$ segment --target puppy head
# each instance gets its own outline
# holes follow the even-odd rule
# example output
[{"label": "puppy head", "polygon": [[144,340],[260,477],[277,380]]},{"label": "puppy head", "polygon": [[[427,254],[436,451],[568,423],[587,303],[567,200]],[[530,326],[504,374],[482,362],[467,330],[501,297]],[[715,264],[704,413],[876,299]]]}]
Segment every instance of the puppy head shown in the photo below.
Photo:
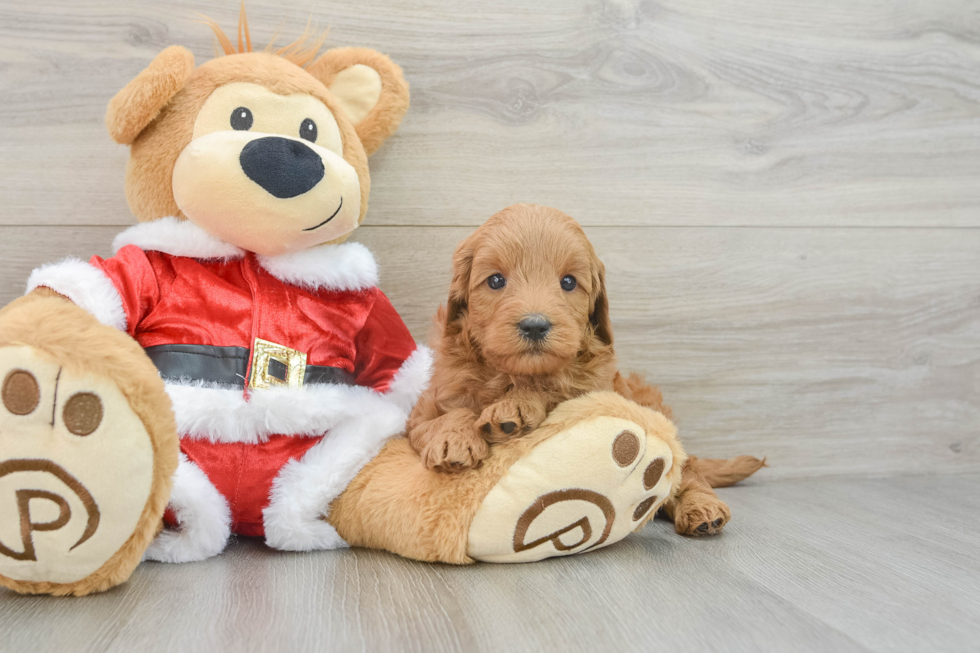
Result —
[{"label": "puppy head", "polygon": [[408,90],[400,69],[381,53],[361,48],[334,49],[313,60],[318,44],[306,48],[301,41],[278,51],[252,52],[250,43],[236,51],[226,36],[213,25],[226,54],[195,68],[192,54],[179,46],[168,48],[110,102],[107,121],[113,139],[132,146],[127,175],[127,198],[138,220],[147,221],[171,215],[186,218],[221,239],[258,254],[274,255],[343,240],[365,217],[370,186],[367,158],[397,127],[408,105]]},{"label": "puppy head", "polygon": [[549,374],[564,368],[582,352],[612,345],[603,266],[581,228],[572,218],[553,208],[519,204],[507,208],[492,217],[458,246],[453,259],[453,275],[447,313],[446,334],[451,335],[466,332],[490,365],[509,374]]}]

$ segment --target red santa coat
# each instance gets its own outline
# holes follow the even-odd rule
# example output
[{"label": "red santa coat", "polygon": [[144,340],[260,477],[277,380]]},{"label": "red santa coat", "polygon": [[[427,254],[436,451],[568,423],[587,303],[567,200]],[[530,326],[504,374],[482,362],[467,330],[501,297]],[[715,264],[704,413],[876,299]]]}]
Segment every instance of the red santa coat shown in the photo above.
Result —
[{"label": "red santa coat", "polygon": [[[165,378],[177,421],[182,453],[171,499],[170,515],[180,528],[163,532],[147,553],[150,558],[173,561],[202,559],[222,550],[230,533],[263,537],[276,548],[299,550],[344,546],[344,542],[321,517],[365,463],[375,456],[385,440],[401,431],[409,410],[428,379],[428,350],[418,349],[400,317],[377,285],[377,267],[368,249],[357,243],[321,247],[278,257],[261,257],[216,239],[189,222],[170,218],[130,227],[114,240],[114,257],[65,261],[35,270],[28,287],[47,286],[62,294],[106,323],[126,331],[150,352],[173,344],[248,349],[248,366],[238,387],[191,378]],[[351,385],[335,383],[264,387],[252,376],[266,370],[251,355],[262,340],[305,355],[305,364],[336,370]]]}]

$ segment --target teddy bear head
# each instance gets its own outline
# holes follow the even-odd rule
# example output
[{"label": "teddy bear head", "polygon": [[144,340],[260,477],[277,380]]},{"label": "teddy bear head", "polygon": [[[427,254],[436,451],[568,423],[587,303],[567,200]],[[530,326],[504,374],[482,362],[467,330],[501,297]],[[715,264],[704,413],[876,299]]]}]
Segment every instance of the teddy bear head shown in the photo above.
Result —
[{"label": "teddy bear head", "polygon": [[193,54],[181,46],[169,47],[110,101],[106,121],[112,139],[131,146],[126,178],[126,196],[131,209],[141,223],[169,216],[187,219],[214,236],[243,249],[263,255],[290,253],[321,244],[342,242],[362,221],[367,210],[370,182],[367,159],[396,129],[409,105],[408,88],[400,68],[379,52],[363,48],[336,48],[314,58],[320,43],[308,45],[302,40],[278,50],[252,51],[246,23],[240,24],[238,49],[214,23],[210,23],[225,53],[195,68]]}]

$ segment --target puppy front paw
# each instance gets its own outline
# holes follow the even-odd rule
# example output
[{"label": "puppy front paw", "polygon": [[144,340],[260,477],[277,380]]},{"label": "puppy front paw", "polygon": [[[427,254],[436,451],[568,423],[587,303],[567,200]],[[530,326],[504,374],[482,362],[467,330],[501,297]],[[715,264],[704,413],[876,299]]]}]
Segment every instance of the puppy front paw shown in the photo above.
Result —
[{"label": "puppy front paw", "polygon": [[484,440],[468,430],[443,432],[432,435],[419,450],[420,457],[424,465],[429,469],[449,473],[459,473],[476,467],[488,454],[488,445]]},{"label": "puppy front paw", "polygon": [[504,442],[523,435],[537,428],[546,416],[546,408],[539,398],[531,396],[523,397],[507,397],[485,408],[476,423],[476,431],[487,441],[493,443]]}]

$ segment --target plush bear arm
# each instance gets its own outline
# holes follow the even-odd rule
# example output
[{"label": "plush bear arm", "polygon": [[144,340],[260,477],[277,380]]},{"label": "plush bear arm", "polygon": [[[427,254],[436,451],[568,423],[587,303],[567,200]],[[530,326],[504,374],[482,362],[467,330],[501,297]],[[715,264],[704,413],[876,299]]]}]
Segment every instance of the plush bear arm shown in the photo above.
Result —
[{"label": "plush bear arm", "polygon": [[148,311],[159,301],[160,291],[156,273],[146,253],[133,245],[121,248],[116,255],[106,260],[94,255],[88,262],[70,258],[35,269],[30,276],[27,287],[29,293],[43,287],[61,296],[91,314],[102,323],[134,335],[136,327]]},{"label": "plush bear arm", "polygon": [[370,311],[355,341],[356,352],[355,359],[355,384],[370,387],[381,393],[387,392],[399,371],[416,349],[416,344],[404,322],[385,295],[375,288],[376,295]]}]

